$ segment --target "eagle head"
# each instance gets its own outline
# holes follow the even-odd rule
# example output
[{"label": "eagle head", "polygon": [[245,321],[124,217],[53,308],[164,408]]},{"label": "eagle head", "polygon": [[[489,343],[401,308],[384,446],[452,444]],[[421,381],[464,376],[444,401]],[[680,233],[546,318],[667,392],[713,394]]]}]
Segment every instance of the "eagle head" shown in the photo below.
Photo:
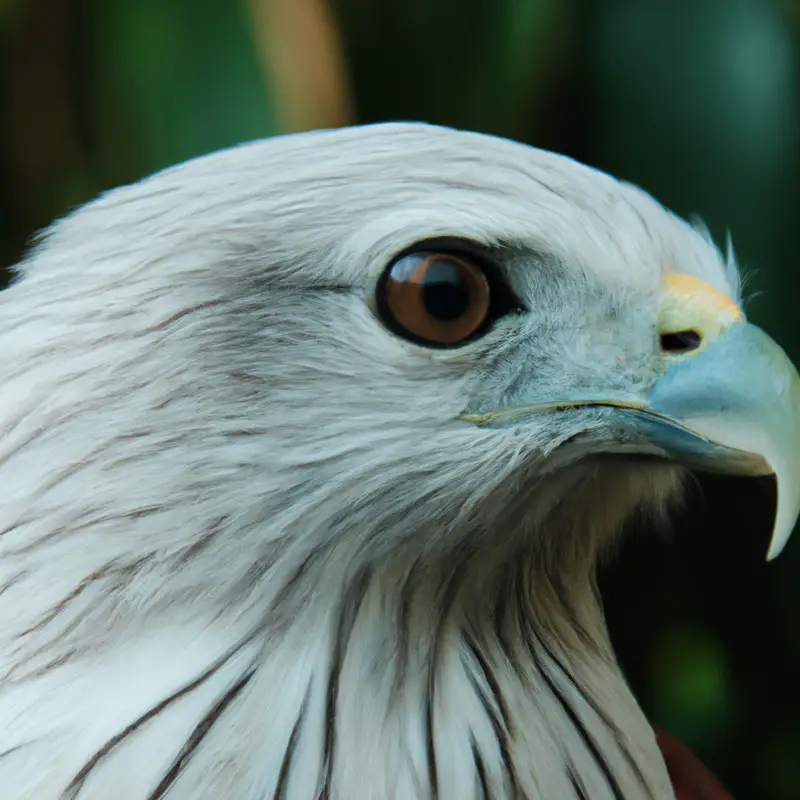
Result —
[{"label": "eagle head", "polygon": [[687,473],[702,470],[778,478],[778,500],[771,555],[787,540],[800,505],[800,405],[797,374],[779,347],[743,317],[736,266],[704,233],[667,212],[644,192],[560,156],[492,137],[417,124],[391,124],[274,138],[213,154],[105,194],[52,226],[37,242],[0,299],[0,731],[0,796],[6,800],[350,798],[674,798],[660,750],[614,659],[594,581],[595,566],[634,513],[661,518],[679,501]]}]

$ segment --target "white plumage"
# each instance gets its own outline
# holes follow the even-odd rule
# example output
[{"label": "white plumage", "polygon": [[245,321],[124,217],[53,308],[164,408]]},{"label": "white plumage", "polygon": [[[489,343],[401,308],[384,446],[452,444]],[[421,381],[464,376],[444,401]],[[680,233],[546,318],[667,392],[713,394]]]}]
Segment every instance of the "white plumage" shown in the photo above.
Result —
[{"label": "white plumage", "polygon": [[[664,369],[653,334],[664,273],[689,273],[736,299],[737,275],[704,234],[667,213],[643,192],[561,157],[493,138],[420,125],[395,124],[277,138],[214,154],[105,195],[57,223],[38,241],[0,305],[0,798],[105,800],[315,798],[672,798],[661,755],[610,651],[592,577],[596,557],[637,507],[661,512],[679,490],[681,466],[586,459],[590,445],[560,446],[610,424],[606,409],[596,408],[501,428],[467,425],[460,415],[600,387],[633,393]],[[445,236],[474,242],[493,255],[526,311],[502,317],[483,337],[455,349],[430,349],[409,343],[387,330],[374,310],[374,284],[394,256],[418,242]]]}]

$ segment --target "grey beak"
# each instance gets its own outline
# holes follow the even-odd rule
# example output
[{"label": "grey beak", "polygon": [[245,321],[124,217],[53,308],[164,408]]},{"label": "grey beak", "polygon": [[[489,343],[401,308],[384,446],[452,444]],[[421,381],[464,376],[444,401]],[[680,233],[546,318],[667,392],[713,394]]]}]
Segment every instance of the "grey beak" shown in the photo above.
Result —
[{"label": "grey beak", "polygon": [[782,349],[758,327],[744,323],[732,325],[702,351],[680,359],[656,381],[647,396],[644,409],[622,412],[634,416],[645,437],[668,456],[689,466],[705,471],[745,475],[775,475],[777,483],[777,507],[767,559],[776,557],[788,541],[800,513],[800,376]]}]

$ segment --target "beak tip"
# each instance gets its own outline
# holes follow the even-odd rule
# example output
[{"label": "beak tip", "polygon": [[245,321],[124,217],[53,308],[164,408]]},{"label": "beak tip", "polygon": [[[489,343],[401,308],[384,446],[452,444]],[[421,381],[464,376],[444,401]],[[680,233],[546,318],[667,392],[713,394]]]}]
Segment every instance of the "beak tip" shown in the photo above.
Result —
[{"label": "beak tip", "polygon": [[792,533],[793,526],[789,526],[787,530],[785,526],[775,526],[766,556],[767,563],[774,561],[782,552]]},{"label": "beak tip", "polygon": [[781,504],[781,499],[780,492],[777,499],[776,517],[770,542],[766,558],[767,562],[771,562],[780,555],[791,536],[798,519],[798,509],[793,506],[790,510]]}]

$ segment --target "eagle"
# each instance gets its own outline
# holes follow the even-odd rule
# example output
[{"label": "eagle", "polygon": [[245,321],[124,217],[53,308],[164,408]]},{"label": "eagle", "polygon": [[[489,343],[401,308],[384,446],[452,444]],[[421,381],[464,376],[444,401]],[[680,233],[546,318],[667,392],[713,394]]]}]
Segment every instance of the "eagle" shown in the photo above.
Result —
[{"label": "eagle", "polygon": [[775,479],[777,501],[769,557],[785,545],[800,508],[800,377],[778,344],[744,318],[736,258],[641,190],[559,155],[491,136],[415,123],[389,123],[270,138],[204,156],[103,195],[56,222],[35,240],[0,299],[0,793],[3,800],[450,800],[666,800],[684,791],[614,657],[595,580],[596,567],[634,517],[655,530],[681,502],[684,488],[697,470]]}]

